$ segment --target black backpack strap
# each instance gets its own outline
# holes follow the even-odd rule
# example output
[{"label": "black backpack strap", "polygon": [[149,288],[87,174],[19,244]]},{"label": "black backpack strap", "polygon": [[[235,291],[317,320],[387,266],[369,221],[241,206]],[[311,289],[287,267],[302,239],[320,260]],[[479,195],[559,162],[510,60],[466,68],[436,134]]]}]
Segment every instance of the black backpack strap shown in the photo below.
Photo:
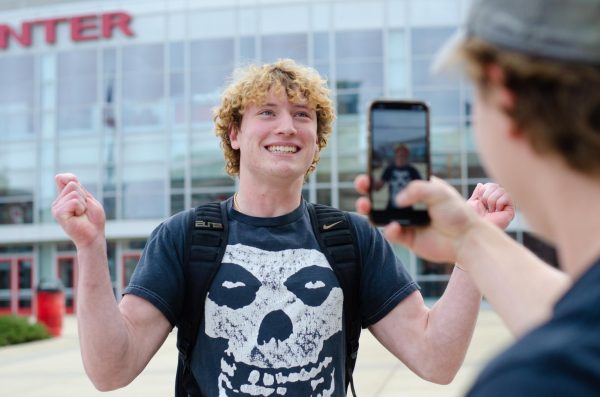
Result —
[{"label": "black backpack strap", "polygon": [[361,329],[359,300],[361,260],[356,238],[353,231],[350,216],[341,210],[318,204],[307,203],[308,208],[314,233],[324,254],[332,267],[337,278],[342,288],[344,297],[344,315],[347,353],[346,358],[346,390],[350,384],[353,395],[356,396],[352,374],[356,363]]},{"label": "black backpack strap", "polygon": [[179,358],[176,379],[175,397],[200,396],[199,390],[190,368],[191,355],[204,314],[205,299],[213,279],[221,263],[228,241],[228,231],[226,201],[205,204],[197,207],[194,212],[186,239],[186,247],[184,261],[184,271],[185,287],[183,307],[178,322],[177,346],[179,351]]}]

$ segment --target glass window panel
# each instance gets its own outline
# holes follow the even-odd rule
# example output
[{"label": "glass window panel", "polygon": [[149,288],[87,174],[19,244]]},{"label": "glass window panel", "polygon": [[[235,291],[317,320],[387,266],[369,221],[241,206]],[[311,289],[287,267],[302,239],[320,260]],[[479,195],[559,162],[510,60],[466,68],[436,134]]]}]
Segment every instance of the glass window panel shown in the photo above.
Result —
[{"label": "glass window panel", "polygon": [[444,120],[458,120],[460,113],[460,95],[458,90],[444,90],[440,89],[436,90],[422,90],[414,89],[414,95],[416,98],[420,98],[429,104],[431,111],[431,120],[433,124],[443,123]]},{"label": "glass window panel", "polygon": [[92,133],[98,130],[98,108],[95,106],[86,106],[84,107],[79,106],[75,107],[61,107],[58,111],[58,126],[59,134],[87,134]]},{"label": "glass window panel", "polygon": [[255,43],[255,38],[252,36],[245,36],[240,38],[240,57],[243,64],[245,60],[246,61],[250,61],[255,60],[256,56]]},{"label": "glass window panel", "polygon": [[[350,211],[355,212],[356,210],[356,201],[361,195],[352,187],[347,187],[339,189],[339,209],[346,211]],[[358,174],[356,174],[351,178],[353,179]]]},{"label": "glass window panel", "polygon": [[137,45],[127,46],[122,52],[122,68],[123,72],[128,72],[132,76],[139,73],[158,72],[162,72],[164,68],[164,53],[162,44],[148,44],[144,45]]},{"label": "glass window panel", "polygon": [[234,181],[225,171],[225,162],[219,139],[214,134],[211,127],[204,131],[195,131],[192,136],[191,157],[192,160],[191,169],[192,187],[213,186],[228,186],[232,185]]},{"label": "glass window panel", "polygon": [[185,208],[185,199],[183,194],[172,194],[171,197],[171,204],[170,215],[172,215],[180,212],[184,210]]},{"label": "glass window panel", "polygon": [[183,188],[185,185],[185,162],[172,162],[170,169],[170,186],[172,189]]},{"label": "glass window panel", "polygon": [[225,170],[223,155],[220,153],[206,153],[203,158],[194,158],[191,163],[191,179],[193,188],[201,187],[222,186],[230,186],[234,185],[234,179],[227,174]]},{"label": "glass window panel", "polygon": [[431,64],[435,58],[431,57],[426,58],[412,59],[412,79],[414,87],[443,86],[449,88],[454,88],[458,89],[459,81],[454,77],[450,77],[446,74],[442,73],[433,74],[431,68]]},{"label": "glass window panel", "polygon": [[339,181],[354,181],[355,177],[360,173],[364,173],[367,169],[364,167],[360,167],[357,163],[356,159],[358,155],[357,153],[347,153],[338,157]]},{"label": "glass window panel", "polygon": [[117,219],[116,216],[116,199],[114,195],[106,195],[106,193],[103,197],[103,201],[102,203],[104,208],[105,214],[107,220],[113,220]]},{"label": "glass window panel", "polygon": [[210,94],[218,97],[222,91],[221,89],[225,84],[227,78],[233,73],[233,65],[215,66],[206,65],[204,68],[192,68],[193,72],[191,74],[191,90],[193,99],[202,99],[204,94]]},{"label": "glass window panel", "polygon": [[416,27],[412,29],[411,40],[411,51],[413,56],[426,55],[434,55],[446,41],[455,31],[455,27]]},{"label": "glass window panel", "polygon": [[313,36],[313,44],[314,52],[313,57],[315,61],[329,61],[329,32],[315,32]]},{"label": "glass window panel", "polygon": [[34,144],[29,142],[15,142],[11,143],[3,143],[0,147],[0,173],[4,173],[9,174],[13,171],[18,170],[28,170],[33,168],[36,163],[36,153]]},{"label": "glass window panel", "polygon": [[18,139],[28,138],[29,139],[34,137],[34,130],[33,126],[34,122],[32,112],[21,109],[15,109],[15,106],[2,106],[0,109],[0,134],[0,141],[8,141]]},{"label": "glass window panel", "polygon": [[165,181],[162,176],[164,173],[164,166],[160,164],[148,163],[144,164],[126,165],[123,168],[123,188],[122,207],[124,219],[136,219],[161,218],[166,215]]},{"label": "glass window panel", "polygon": [[170,75],[169,94],[170,98],[180,98],[184,96],[184,75],[181,73],[174,73]]},{"label": "glass window panel", "polygon": [[152,162],[163,163],[168,155],[168,146],[166,146],[166,138],[161,135],[155,135],[142,134],[138,135],[133,135],[124,137],[123,152],[123,156],[125,163]]},{"label": "glass window panel", "polygon": [[467,172],[469,178],[486,178],[487,176],[486,172],[481,163],[478,153],[474,152],[466,153],[467,159]]},{"label": "glass window panel", "polygon": [[2,259],[0,262],[0,292],[3,292],[0,295],[0,308],[6,309],[10,307],[10,298],[9,291],[11,288],[11,264],[9,260]]},{"label": "glass window panel", "polygon": [[338,94],[337,99],[337,111],[339,115],[346,114],[359,114],[359,93],[352,93],[350,94]]},{"label": "glass window panel", "polygon": [[183,98],[176,98],[168,101],[169,111],[169,122],[172,128],[172,131],[182,128],[187,124],[187,101]]},{"label": "glass window panel", "polygon": [[95,165],[91,166],[83,164],[85,165],[70,165],[63,167],[59,165],[58,169],[60,173],[61,172],[70,172],[76,175],[81,183],[90,193],[96,197],[98,197],[98,166]]},{"label": "glass window panel", "polygon": [[324,152],[321,152],[321,157],[317,166],[316,171],[316,175],[317,183],[331,183],[331,157],[324,154]]},{"label": "glass window panel", "polygon": [[308,55],[307,46],[307,34],[286,34],[288,35],[264,36],[262,38],[262,59],[266,62],[272,62],[282,58],[290,58],[295,60],[300,63],[306,63]]},{"label": "glass window panel", "polygon": [[[204,127],[204,128],[209,130],[212,129],[213,109],[218,103],[215,102],[194,101],[191,106],[191,114],[190,116],[192,124],[200,128]],[[215,95],[215,100],[219,97]],[[210,96],[211,98],[214,96]]]},{"label": "glass window panel", "polygon": [[95,75],[91,76],[78,76],[60,75],[57,90],[58,106],[89,105],[97,102],[97,79]]},{"label": "glass window panel", "polygon": [[327,79],[325,80],[330,81],[330,75],[331,71],[330,64],[327,62],[315,62],[314,66],[313,67],[318,71],[322,78]]},{"label": "glass window panel", "polygon": [[29,106],[33,106],[33,91],[34,67],[33,56],[18,56],[16,57],[4,57],[0,58],[0,84],[0,104],[7,104],[11,103],[22,104]]},{"label": "glass window panel", "polygon": [[460,153],[454,152],[431,152],[432,174],[444,179],[461,178],[461,157]]},{"label": "glass window panel", "polygon": [[186,135],[182,134],[172,135],[171,143],[170,166],[170,185],[172,189],[184,187],[187,143]]},{"label": "glass window panel", "polygon": [[192,42],[190,50],[191,64],[191,70],[193,71],[199,68],[205,68],[206,65],[232,65],[234,61],[234,40],[227,38],[225,39],[198,40]]},{"label": "glass window panel", "polygon": [[124,101],[150,101],[162,98],[164,94],[164,77],[162,73],[143,72],[130,73],[124,73],[122,83],[122,97]]},{"label": "glass window panel", "polygon": [[82,164],[94,165],[98,164],[100,146],[97,138],[71,138],[67,140],[60,140],[58,143],[58,158],[60,166],[68,166],[73,164],[77,164],[84,165]]},{"label": "glass window panel", "polygon": [[122,115],[122,126],[124,132],[129,133],[159,132],[163,130],[166,118],[166,112],[165,103],[162,101],[157,101],[152,103],[142,103],[138,104],[132,103],[124,105]]},{"label": "glass window panel", "polygon": [[9,109],[18,110],[25,110],[33,106],[33,82],[28,80],[18,80],[18,73],[12,81],[8,81],[2,86],[2,90],[0,90],[0,104],[4,106],[9,106]]},{"label": "glass window panel", "polygon": [[383,65],[380,59],[379,61],[337,62],[337,79],[336,84],[338,89],[348,89],[363,87],[383,87]]},{"label": "glass window panel", "polygon": [[380,30],[374,31],[367,30],[365,31],[357,31],[337,32],[335,36],[336,42],[336,59],[341,60],[360,58],[382,58],[382,33]]},{"label": "glass window panel", "polygon": [[169,53],[170,63],[170,67],[171,71],[180,71],[184,69],[184,46],[182,42],[172,42],[169,47],[170,55]]},{"label": "glass window panel", "polygon": [[0,224],[29,224],[33,223],[33,200],[29,201],[24,201],[18,202],[4,203],[0,202]]},{"label": "glass window panel", "polygon": [[462,135],[457,125],[448,125],[442,126],[438,125],[434,125],[431,130],[430,142],[432,150],[449,151],[460,151],[461,147],[461,139]]},{"label": "glass window panel", "polygon": [[332,201],[332,192],[330,187],[325,187],[327,188],[321,188],[317,190],[317,203],[327,205],[331,205]]},{"label": "glass window panel", "polygon": [[32,264],[30,260],[19,260],[19,278],[18,285],[20,289],[32,289]]},{"label": "glass window panel", "polygon": [[82,75],[91,75],[95,76],[97,73],[97,53],[96,49],[85,49],[87,50],[82,50],[63,52],[58,54],[58,67],[59,79],[66,79]]},{"label": "glass window panel", "polygon": [[383,93],[381,89],[363,89],[365,90],[343,93],[338,93],[337,100],[337,108],[338,116],[340,121],[345,120],[346,115],[362,115],[366,113],[369,103],[376,98],[381,97]]}]

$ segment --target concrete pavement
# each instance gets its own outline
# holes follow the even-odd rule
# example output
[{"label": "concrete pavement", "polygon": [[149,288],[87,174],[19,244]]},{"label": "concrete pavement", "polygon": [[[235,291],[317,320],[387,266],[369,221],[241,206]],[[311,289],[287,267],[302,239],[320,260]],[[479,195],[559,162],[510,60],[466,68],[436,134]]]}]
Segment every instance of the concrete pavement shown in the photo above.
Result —
[{"label": "concrete pavement", "polygon": [[[40,397],[97,396],[147,397],[172,396],[177,358],[176,335],[172,332],[163,346],[140,376],[128,386],[120,390],[107,393],[97,392],[85,375],[80,357],[75,317],[66,316],[62,336],[48,340],[0,348],[0,396]],[[368,331],[363,332],[355,376],[356,393],[362,397],[385,397],[389,396],[424,397],[460,397],[488,359],[512,341],[512,337],[494,312],[489,309],[482,309],[480,314],[475,333],[464,364],[454,381],[450,385],[440,386],[421,380],[390,354],[376,341]]]}]

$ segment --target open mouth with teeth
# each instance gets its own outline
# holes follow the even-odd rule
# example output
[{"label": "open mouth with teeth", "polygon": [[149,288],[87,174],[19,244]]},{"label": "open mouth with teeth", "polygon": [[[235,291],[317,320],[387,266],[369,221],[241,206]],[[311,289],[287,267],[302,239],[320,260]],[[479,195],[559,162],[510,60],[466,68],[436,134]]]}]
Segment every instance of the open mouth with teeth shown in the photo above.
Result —
[{"label": "open mouth with teeth", "polygon": [[335,370],[332,365],[332,357],[326,357],[318,362],[305,367],[285,368],[259,368],[235,361],[231,355],[227,354],[221,359],[221,373],[218,380],[220,395],[253,396],[306,396],[323,397],[332,395],[335,389],[334,378]]},{"label": "open mouth with teeth", "polygon": [[298,146],[292,145],[271,145],[266,147],[267,150],[272,153],[295,153],[299,151],[300,150]]}]

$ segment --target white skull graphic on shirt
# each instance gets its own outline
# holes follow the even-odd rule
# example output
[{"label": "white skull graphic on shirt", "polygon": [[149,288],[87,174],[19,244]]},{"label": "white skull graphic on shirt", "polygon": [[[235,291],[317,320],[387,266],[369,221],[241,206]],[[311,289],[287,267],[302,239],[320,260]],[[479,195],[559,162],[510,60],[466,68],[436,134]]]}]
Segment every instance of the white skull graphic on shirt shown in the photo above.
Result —
[{"label": "white skull graphic on shirt", "polygon": [[205,305],[205,332],[209,338],[221,338],[227,341],[227,347],[221,360],[221,373],[217,379],[220,396],[234,395],[262,396],[295,395],[329,396],[335,392],[333,357],[322,348],[332,336],[342,331],[343,293],[327,260],[321,252],[311,249],[292,249],[272,252],[240,244],[227,246],[220,271],[211,286]]}]

